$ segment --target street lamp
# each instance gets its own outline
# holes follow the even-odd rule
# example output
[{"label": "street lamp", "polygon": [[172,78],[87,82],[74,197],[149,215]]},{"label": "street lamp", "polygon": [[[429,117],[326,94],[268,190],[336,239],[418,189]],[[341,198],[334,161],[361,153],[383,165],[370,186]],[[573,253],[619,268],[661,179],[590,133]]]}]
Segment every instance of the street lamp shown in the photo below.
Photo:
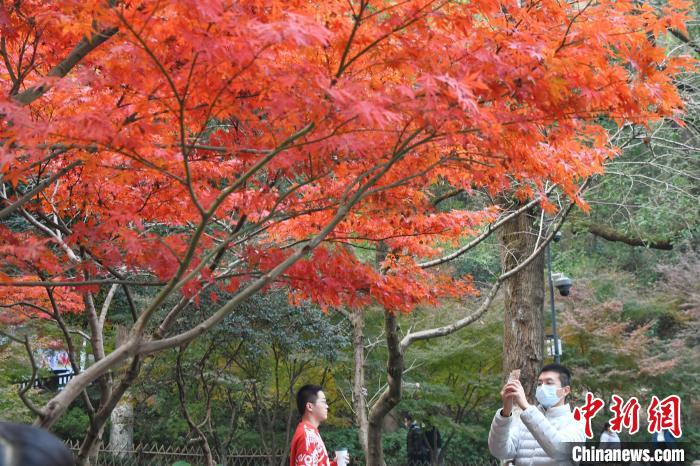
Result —
[{"label": "street lamp", "polygon": [[[560,364],[561,344],[558,338],[556,322],[556,314],[554,300],[554,286],[559,290],[560,295],[565,296],[569,295],[572,284],[572,280],[562,273],[553,274],[552,272],[550,243],[547,248],[548,277],[549,281],[550,301],[552,325],[552,337],[553,339],[552,350],[556,364]],[[561,238],[561,233],[557,232],[552,241],[559,242]]]}]

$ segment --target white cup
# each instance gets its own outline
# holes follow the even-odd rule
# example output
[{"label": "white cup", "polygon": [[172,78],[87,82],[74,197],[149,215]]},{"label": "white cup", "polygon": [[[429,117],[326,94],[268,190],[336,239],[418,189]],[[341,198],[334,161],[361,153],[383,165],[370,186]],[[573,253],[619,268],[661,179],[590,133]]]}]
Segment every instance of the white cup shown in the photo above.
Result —
[{"label": "white cup", "polygon": [[335,453],[337,462],[337,466],[347,466],[349,461],[349,459],[348,452],[346,448],[341,448],[343,449],[336,450]]}]

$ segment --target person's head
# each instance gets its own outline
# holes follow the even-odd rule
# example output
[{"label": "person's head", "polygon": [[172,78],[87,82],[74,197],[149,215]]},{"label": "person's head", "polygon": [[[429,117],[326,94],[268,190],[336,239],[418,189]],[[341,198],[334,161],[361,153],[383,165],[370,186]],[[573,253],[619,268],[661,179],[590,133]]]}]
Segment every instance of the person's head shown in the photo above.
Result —
[{"label": "person's head", "polygon": [[608,432],[611,426],[609,421],[607,421],[603,426],[601,433],[606,432]]},{"label": "person's head", "polygon": [[413,418],[411,414],[407,413],[405,414],[404,415],[404,425],[405,427],[409,427],[412,423],[413,422]]},{"label": "person's head", "polygon": [[548,408],[564,405],[566,397],[571,391],[570,382],[571,384],[571,372],[565,367],[559,364],[550,364],[542,367],[538,379],[538,385],[536,395],[537,399],[543,407]]},{"label": "person's head", "polygon": [[44,430],[28,425],[0,422],[0,466],[42,466],[46,465],[59,466],[75,466],[75,460],[72,453],[63,442],[52,434]]},{"label": "person's head", "polygon": [[317,426],[327,419],[328,411],[328,407],[326,397],[322,390],[322,387],[317,385],[304,385],[297,391],[297,408],[301,417],[311,423]]}]

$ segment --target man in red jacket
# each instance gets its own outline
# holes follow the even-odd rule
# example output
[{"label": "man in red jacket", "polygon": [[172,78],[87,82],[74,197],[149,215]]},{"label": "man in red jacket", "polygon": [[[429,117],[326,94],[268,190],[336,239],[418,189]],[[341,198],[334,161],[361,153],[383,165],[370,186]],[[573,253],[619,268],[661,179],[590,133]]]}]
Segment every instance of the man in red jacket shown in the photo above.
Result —
[{"label": "man in red jacket", "polygon": [[319,385],[304,385],[297,393],[297,407],[301,418],[291,442],[290,459],[290,466],[337,466],[336,460],[330,461],[323,441],[318,430],[319,425],[327,419],[328,407],[325,395]]}]

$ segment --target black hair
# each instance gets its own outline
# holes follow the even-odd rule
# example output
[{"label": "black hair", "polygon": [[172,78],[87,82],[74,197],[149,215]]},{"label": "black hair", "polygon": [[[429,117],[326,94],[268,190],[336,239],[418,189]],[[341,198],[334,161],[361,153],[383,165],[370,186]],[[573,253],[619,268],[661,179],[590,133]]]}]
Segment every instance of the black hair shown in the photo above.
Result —
[{"label": "black hair", "polygon": [[565,387],[570,386],[572,376],[570,370],[564,366],[559,364],[554,363],[543,366],[539,373],[540,375],[545,372],[558,372],[562,388]]},{"label": "black hair", "polygon": [[300,416],[303,416],[306,410],[306,406],[308,402],[315,403],[318,397],[318,392],[322,391],[322,386],[308,384],[303,386],[298,390],[296,398],[297,404],[297,408]]},{"label": "black hair", "polygon": [[[46,465],[57,466],[75,466],[75,459],[73,454],[60,439],[45,430],[28,425],[0,422],[0,465],[5,466],[42,466]],[[4,460],[10,461],[5,464]]]},{"label": "black hair", "polygon": [[405,419],[403,420],[413,421],[413,418],[411,414],[409,413],[405,413],[403,417]]},{"label": "black hair", "polygon": [[607,420],[603,426],[603,429],[601,430],[601,434],[605,432],[609,429],[610,425],[610,422],[608,421]]}]

